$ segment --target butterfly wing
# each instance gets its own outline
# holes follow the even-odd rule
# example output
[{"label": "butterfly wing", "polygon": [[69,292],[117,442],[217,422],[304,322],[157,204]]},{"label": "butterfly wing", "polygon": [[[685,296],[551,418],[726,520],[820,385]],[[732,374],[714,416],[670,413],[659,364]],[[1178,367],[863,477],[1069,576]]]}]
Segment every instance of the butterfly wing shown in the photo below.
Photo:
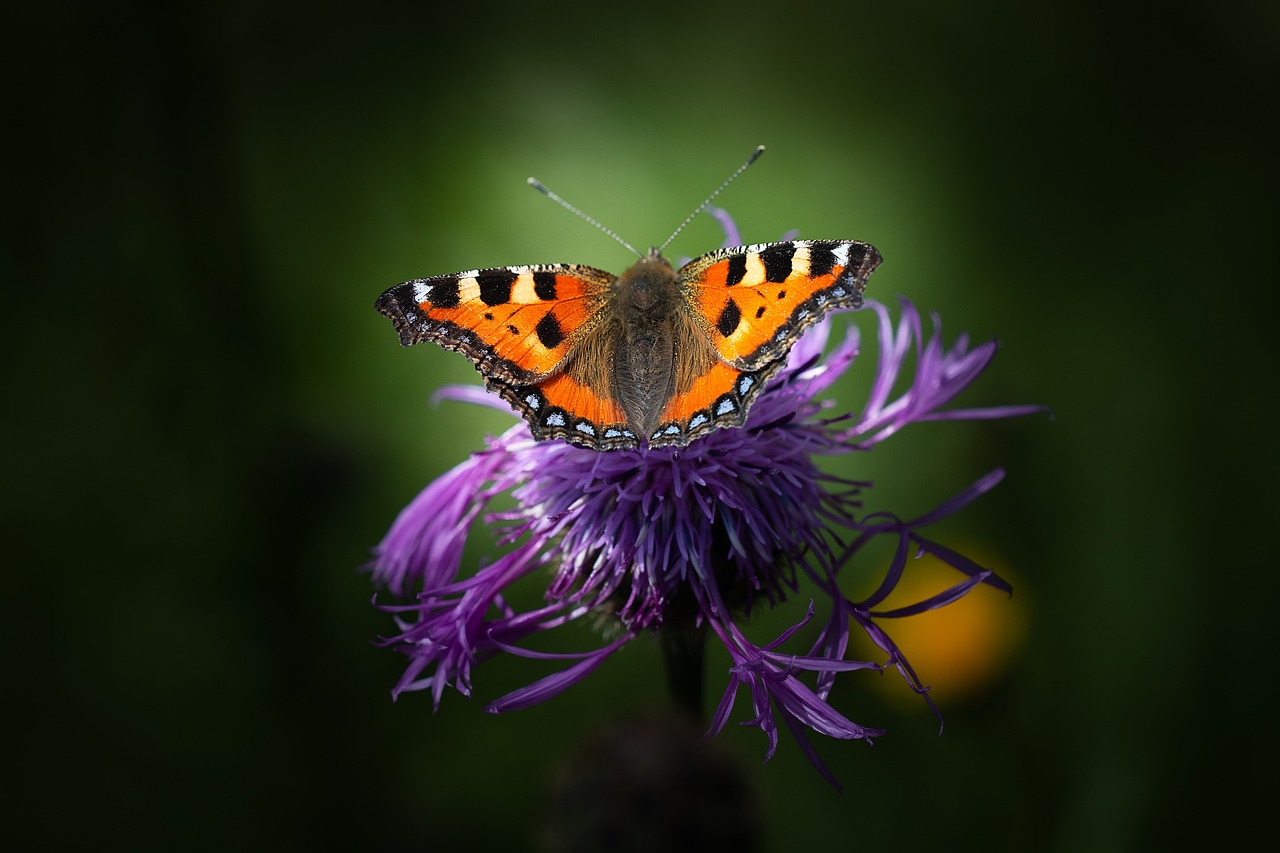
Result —
[{"label": "butterfly wing", "polygon": [[694,439],[719,428],[742,426],[752,401],[763,386],[783,365],[783,360],[777,360],[755,370],[744,371],[721,361],[714,362],[710,369],[695,379],[689,388],[674,395],[664,409],[658,430],[647,439],[650,447],[684,446]]},{"label": "butterfly wing", "polygon": [[639,442],[627,423],[626,415],[616,401],[608,398],[597,389],[581,382],[569,372],[561,372],[538,384],[516,385],[486,377],[486,386],[513,405],[529,423],[531,434],[538,440],[561,438],[572,444],[598,451],[636,448]]},{"label": "butterfly wing", "polygon": [[554,265],[502,267],[408,281],[390,288],[377,299],[376,309],[392,321],[403,347],[429,340],[447,349],[463,353],[485,378],[511,385],[537,384],[555,374],[578,342],[598,320],[614,276],[601,270],[578,265]]},{"label": "butterfly wing", "polygon": [[880,262],[880,254],[869,244],[853,241],[799,241],[729,248],[694,259],[679,271],[680,283],[692,315],[720,359],[668,401],[659,431],[649,439],[651,446],[682,445],[716,428],[742,426],[757,394],[784,365],[790,348],[804,331],[833,309],[860,307],[867,278]]},{"label": "butterfly wing", "polygon": [[867,243],[852,241],[804,240],[724,249],[690,261],[678,272],[699,313],[707,322],[706,330],[722,360],[741,371],[756,371],[783,359],[800,335],[831,310],[861,307],[867,279],[881,261],[879,252]]},{"label": "butterfly wing", "polygon": [[536,439],[562,438],[574,444],[599,450],[638,446],[619,406],[605,395],[577,380],[563,369],[574,350],[600,324],[615,275],[578,264],[494,268],[404,282],[384,292],[375,303],[378,310],[392,321],[404,347],[426,340],[464,354],[483,376],[487,387],[511,404],[528,422]]}]

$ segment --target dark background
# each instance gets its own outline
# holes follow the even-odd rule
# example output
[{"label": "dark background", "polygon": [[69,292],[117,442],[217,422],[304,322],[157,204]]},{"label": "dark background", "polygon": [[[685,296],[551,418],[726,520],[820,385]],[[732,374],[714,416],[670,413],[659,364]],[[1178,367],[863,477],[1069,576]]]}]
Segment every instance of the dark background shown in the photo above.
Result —
[{"label": "dark background", "polygon": [[[821,744],[846,792],[829,790],[787,740],[767,767],[759,734],[732,726],[721,739],[764,802],[765,850],[838,843],[863,849],[1136,850],[1181,843],[1233,847],[1263,818],[1274,726],[1260,696],[1271,682],[1275,558],[1268,542],[1275,506],[1271,301],[1277,281],[1275,139],[1279,17],[1271,4],[1155,5],[1089,3],[475,4],[433,12],[422,5],[319,3],[48,4],[5,13],[4,365],[5,697],[10,710],[5,835],[37,846],[125,843],[136,849],[528,849],[539,835],[546,780],[587,732],[627,711],[664,703],[656,650],[638,642],[573,691],[531,711],[490,718],[481,703],[542,673],[530,663],[496,661],[478,672],[476,699],[387,698],[402,661],[369,641],[389,628],[359,567],[402,505],[509,419],[427,399],[438,383],[476,379],[460,357],[399,348],[371,303],[382,289],[406,278],[498,264],[573,261],[621,271],[627,253],[522,185],[533,174],[640,246],[659,241],[759,142],[770,152],[721,199],[752,242],[783,234],[870,240],[888,259],[872,285],[881,300],[899,293],[1003,350],[963,403],[1044,402],[1055,415],[996,424],[921,426],[867,458],[878,508],[920,512],[998,464],[1008,480],[945,532],[1008,565],[1031,619],[1011,665],[991,686],[963,700],[935,694],[948,718],[944,735],[920,705],[900,705],[850,679],[837,703],[857,721],[891,729],[876,745]],[[702,219],[671,248],[672,256],[701,254],[719,241],[713,222]],[[836,394],[857,408],[857,376]],[[713,660],[709,688],[718,697],[724,665]]]}]

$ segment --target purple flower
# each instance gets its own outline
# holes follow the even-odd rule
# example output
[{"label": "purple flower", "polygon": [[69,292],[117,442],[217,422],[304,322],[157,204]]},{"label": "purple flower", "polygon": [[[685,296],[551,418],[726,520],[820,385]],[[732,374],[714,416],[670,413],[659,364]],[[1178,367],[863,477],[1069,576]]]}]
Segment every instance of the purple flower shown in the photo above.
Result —
[{"label": "purple flower", "polygon": [[[566,668],[488,703],[490,713],[524,708],[550,698],[586,677],[622,646],[645,634],[708,633],[724,645],[733,663],[710,729],[717,733],[729,719],[744,687],[753,713],[744,723],[764,731],[772,757],[780,718],[824,777],[836,784],[809,741],[808,731],[846,740],[867,740],[884,732],[852,722],[827,701],[839,673],[894,668],[932,705],[925,688],[880,623],[947,605],[981,583],[1011,591],[997,575],[923,535],[921,529],[955,512],[999,483],[1004,472],[994,470],[930,513],[911,521],[863,508],[870,485],[823,474],[818,459],[868,451],[912,422],[1007,417],[1041,410],[1030,406],[941,410],[991,361],[995,343],[970,348],[965,335],[945,348],[936,315],[927,335],[915,306],[903,299],[896,322],[887,306],[868,302],[878,321],[874,384],[860,414],[837,414],[821,396],[859,357],[859,334],[854,327],[827,353],[830,324],[825,320],[796,342],[786,367],[760,395],[742,429],[720,429],[681,448],[598,452],[557,441],[535,442],[522,421],[429,486],[402,511],[377,549],[372,564],[374,582],[407,603],[379,606],[395,615],[397,633],[381,641],[408,656],[409,664],[392,693],[430,689],[436,708],[449,684],[469,697],[474,666],[498,653],[573,661]],[[933,553],[959,571],[954,587],[908,607],[883,612],[876,609],[901,578],[913,548]],[[803,621],[763,644],[748,636],[741,623],[754,607],[777,604],[804,583],[817,590]],[[840,588],[840,572],[881,535],[897,541],[895,555],[879,587],[866,600],[850,600]],[[605,624],[606,645],[572,657],[534,651],[524,644],[536,635],[583,617]],[[543,607],[519,613],[505,601],[504,589],[533,572],[550,574]],[[475,520],[483,517],[502,550],[491,562],[462,570],[463,547]],[[845,659],[852,624],[860,627],[886,655],[881,662]],[[452,388],[438,396],[508,409],[506,404],[476,387]],[[822,612],[817,639],[798,647],[793,636]],[[493,499],[508,493],[515,509],[488,512]],[[904,377],[904,362],[914,350],[914,374]]]}]

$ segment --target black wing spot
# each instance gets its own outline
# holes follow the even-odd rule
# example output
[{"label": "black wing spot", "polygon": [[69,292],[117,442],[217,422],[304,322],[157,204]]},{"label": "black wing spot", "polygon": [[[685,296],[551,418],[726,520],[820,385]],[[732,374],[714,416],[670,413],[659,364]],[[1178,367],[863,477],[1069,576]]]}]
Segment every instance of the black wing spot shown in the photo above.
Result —
[{"label": "black wing spot", "polygon": [[546,301],[556,300],[556,277],[554,273],[544,271],[534,272],[533,277],[535,292],[539,299]]},{"label": "black wing spot", "polygon": [[757,319],[761,318],[765,314],[766,310],[764,306],[762,306],[757,309],[756,315],[755,315]]},{"label": "black wing spot", "polygon": [[433,306],[439,308],[456,308],[460,302],[459,289],[459,281],[455,276],[438,280],[432,283],[427,297]]},{"label": "black wing spot", "polygon": [[742,281],[746,273],[746,254],[738,254],[730,257],[728,268],[726,275],[726,286],[732,286],[737,284]]},{"label": "black wing spot", "polygon": [[829,248],[810,244],[809,251],[809,272],[811,276],[819,277],[830,274],[835,267],[836,259],[835,253]]},{"label": "black wing spot", "polygon": [[537,324],[535,331],[540,342],[548,350],[554,349],[563,342],[564,336],[560,324],[552,313],[548,312]]},{"label": "black wing spot", "polygon": [[520,336],[520,329],[516,326],[512,324],[508,324],[507,328],[511,335],[516,336]]},{"label": "black wing spot", "polygon": [[519,275],[507,269],[479,274],[476,278],[478,284],[481,301],[490,306],[507,304],[511,300],[512,286]]},{"label": "black wing spot", "polygon": [[792,271],[792,259],[796,250],[794,245],[784,244],[767,248],[761,252],[761,259],[765,267],[765,282],[777,283],[785,281]]},{"label": "black wing spot", "polygon": [[717,321],[716,327],[720,334],[727,337],[733,333],[738,327],[741,321],[741,311],[736,302],[730,299],[722,310]]},{"label": "black wing spot", "polygon": [[787,292],[784,288],[778,292],[777,299],[780,300],[785,299]]}]

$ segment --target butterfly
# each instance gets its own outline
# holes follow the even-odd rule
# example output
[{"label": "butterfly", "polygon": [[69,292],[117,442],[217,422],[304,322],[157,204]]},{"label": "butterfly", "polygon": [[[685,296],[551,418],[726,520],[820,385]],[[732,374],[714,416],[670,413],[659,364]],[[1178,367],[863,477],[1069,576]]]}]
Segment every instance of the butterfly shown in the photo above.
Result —
[{"label": "butterfly", "polygon": [[[695,258],[676,270],[655,247],[619,276],[586,265],[560,264],[499,267],[410,280],[388,289],[376,300],[376,309],[391,320],[403,347],[427,340],[468,357],[488,387],[524,416],[535,439],[560,439],[595,451],[684,445],[718,428],[742,426],[754,401],[769,379],[780,370],[798,337],[831,310],[860,308],[867,279],[882,260],[877,250],[867,243],[848,240],[796,240],[723,249]],[[577,211],[531,180],[554,199]]]}]

